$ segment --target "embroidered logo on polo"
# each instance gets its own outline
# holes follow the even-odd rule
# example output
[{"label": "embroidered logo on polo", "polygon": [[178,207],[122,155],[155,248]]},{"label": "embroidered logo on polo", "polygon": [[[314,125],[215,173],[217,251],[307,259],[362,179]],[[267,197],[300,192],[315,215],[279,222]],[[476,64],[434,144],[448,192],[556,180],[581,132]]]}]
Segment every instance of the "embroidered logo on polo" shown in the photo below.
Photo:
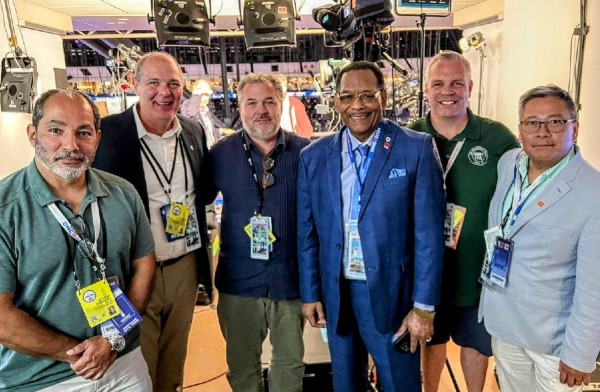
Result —
[{"label": "embroidered logo on polo", "polygon": [[468,156],[469,161],[474,165],[479,166],[483,166],[487,163],[488,159],[488,150],[481,146],[475,146],[469,151]]}]

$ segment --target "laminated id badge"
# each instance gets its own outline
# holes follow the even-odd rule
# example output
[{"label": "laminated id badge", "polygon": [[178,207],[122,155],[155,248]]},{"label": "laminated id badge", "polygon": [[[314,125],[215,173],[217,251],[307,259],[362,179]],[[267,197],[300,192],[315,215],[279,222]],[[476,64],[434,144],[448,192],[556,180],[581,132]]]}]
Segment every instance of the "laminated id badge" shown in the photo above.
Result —
[{"label": "laminated id badge", "polygon": [[366,279],[366,275],[364,262],[361,242],[358,227],[357,221],[351,220],[346,226],[347,258],[344,273],[345,277],[351,279],[358,279],[362,280]]},{"label": "laminated id badge", "polygon": [[103,323],[117,316],[120,312],[119,308],[107,280],[102,280],[82,288],[77,291],[76,295],[90,327],[94,327]]},{"label": "laminated id badge", "polygon": [[195,207],[189,207],[189,217],[187,222],[186,235],[186,250],[188,253],[197,249],[201,248],[201,240],[199,227],[198,220]]},{"label": "laminated id badge", "polygon": [[492,284],[505,288],[513,247],[513,243],[511,240],[498,237],[496,241],[490,264],[490,280]]},{"label": "laminated id badge", "polygon": [[484,236],[486,248],[486,252],[483,263],[479,281],[481,284],[491,285],[490,277],[491,261],[497,237],[502,237],[503,233],[500,226],[495,227],[491,228],[484,231]]},{"label": "laminated id badge", "polygon": [[[165,229],[166,238],[169,243],[183,238],[186,233],[187,221],[189,214],[189,208],[182,204],[178,203],[173,203],[171,204],[166,204],[160,208],[161,216]],[[185,222],[182,221],[185,217]]]},{"label": "laminated id badge", "polygon": [[269,236],[270,230],[270,218],[262,216],[253,216],[250,220],[250,231],[251,253],[251,259],[268,260],[269,258],[270,240]]},{"label": "laminated id badge", "polygon": [[123,336],[127,335],[134,327],[142,321],[142,317],[140,315],[120,288],[116,280],[111,280],[109,284],[118,305],[120,309],[120,313],[112,319],[106,322],[101,325],[102,335],[106,337],[118,333]]}]

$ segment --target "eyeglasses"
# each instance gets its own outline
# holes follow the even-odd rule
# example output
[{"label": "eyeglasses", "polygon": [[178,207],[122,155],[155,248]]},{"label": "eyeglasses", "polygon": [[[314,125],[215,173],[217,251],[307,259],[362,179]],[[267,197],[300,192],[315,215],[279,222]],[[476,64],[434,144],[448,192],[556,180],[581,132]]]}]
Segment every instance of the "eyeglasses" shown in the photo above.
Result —
[{"label": "eyeglasses", "polygon": [[381,90],[380,90],[376,92],[369,92],[354,94],[338,94],[339,102],[345,105],[348,105],[354,102],[357,97],[361,103],[365,104],[372,103],[376,101],[380,95]]},{"label": "eyeglasses", "polygon": [[274,168],[275,162],[274,158],[270,157],[268,158],[263,158],[262,165],[263,169],[262,182],[263,189],[265,189],[269,187],[274,185],[275,181],[275,178],[273,174],[268,171],[272,170]]},{"label": "eyeglasses", "polygon": [[541,125],[545,125],[547,130],[552,133],[560,133],[564,131],[567,123],[576,122],[576,119],[551,119],[546,121],[532,120],[528,120],[520,121],[519,123],[523,132],[531,134],[536,133],[540,129]]},{"label": "eyeglasses", "polygon": [[81,239],[81,241],[78,241],[77,246],[79,251],[83,257],[88,259],[95,260],[95,250],[93,245],[89,238],[89,231],[85,222],[81,216],[77,215],[70,219],[69,222],[75,232]]}]

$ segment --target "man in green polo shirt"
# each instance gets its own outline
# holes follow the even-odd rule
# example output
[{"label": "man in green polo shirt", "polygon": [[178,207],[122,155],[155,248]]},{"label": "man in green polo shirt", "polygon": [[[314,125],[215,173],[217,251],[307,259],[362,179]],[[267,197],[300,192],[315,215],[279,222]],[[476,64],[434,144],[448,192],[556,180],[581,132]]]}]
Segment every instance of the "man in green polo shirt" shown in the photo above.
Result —
[{"label": "man in green polo shirt", "polygon": [[31,164],[0,181],[0,390],[37,391],[111,391],[146,392],[152,389],[147,367],[139,347],[139,332],[135,322],[140,322],[150,294],[155,267],[154,246],[149,224],[140,198],[131,184],[115,176],[89,167],[94,159],[100,138],[100,116],[97,108],[87,96],[74,90],[48,90],[37,100],[27,132],[31,144],[35,149],[35,158]]},{"label": "man in green polo shirt", "polygon": [[472,87],[470,63],[460,54],[450,51],[442,51],[431,59],[427,66],[425,91],[431,110],[428,115],[408,127],[433,135],[444,174],[447,202],[447,213],[445,229],[446,243],[442,303],[438,308],[434,323],[435,334],[423,353],[423,376],[425,392],[436,392],[446,357],[446,344],[450,337],[461,347],[461,363],[468,390],[472,392],[482,391],[489,358],[492,354],[490,337],[482,323],[478,323],[477,312],[481,288],[478,281],[485,252],[484,231],[487,227],[487,211],[496,186],[498,160],[505,151],[519,146],[515,136],[501,123],[474,115],[468,108]]}]

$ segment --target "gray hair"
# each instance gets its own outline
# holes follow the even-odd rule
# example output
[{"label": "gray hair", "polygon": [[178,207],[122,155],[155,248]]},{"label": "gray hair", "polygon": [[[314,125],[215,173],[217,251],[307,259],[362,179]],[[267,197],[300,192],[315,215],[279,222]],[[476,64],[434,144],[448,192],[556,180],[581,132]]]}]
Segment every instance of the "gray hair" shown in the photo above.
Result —
[{"label": "gray hair", "polygon": [[533,99],[538,98],[545,98],[549,97],[558,99],[562,101],[570,112],[571,118],[577,119],[578,113],[575,103],[569,93],[565,90],[553,84],[535,87],[527,91],[520,97],[518,105],[519,116],[521,116],[527,103]]},{"label": "gray hair", "polygon": [[77,90],[64,88],[60,89],[52,89],[45,92],[37,99],[33,109],[32,118],[32,123],[36,130],[44,114],[44,109],[47,102],[51,97],[58,94],[62,94],[67,96],[74,100],[79,96],[89,103],[92,109],[94,117],[94,125],[97,132],[100,128],[101,119],[99,111],[97,107],[89,96]]},{"label": "gray hair", "polygon": [[134,74],[134,78],[136,82],[140,82],[142,77],[143,72],[143,68],[147,60],[153,58],[161,58],[172,61],[176,66],[179,72],[181,79],[184,80],[183,73],[178,62],[173,56],[168,53],[164,52],[155,51],[146,54],[141,58],[137,64]]},{"label": "gray hair", "polygon": [[268,74],[256,74],[253,73],[245,75],[238,84],[237,89],[237,99],[238,103],[241,103],[243,99],[243,91],[246,85],[251,84],[266,84],[271,86],[276,90],[276,94],[280,101],[283,101],[285,97],[282,86],[276,76]]},{"label": "gray hair", "polygon": [[431,69],[437,62],[460,61],[463,65],[465,71],[467,75],[467,79],[471,81],[472,75],[471,66],[469,61],[461,54],[457,52],[448,50],[443,50],[434,56],[428,63],[426,67],[425,78],[428,82]]}]

